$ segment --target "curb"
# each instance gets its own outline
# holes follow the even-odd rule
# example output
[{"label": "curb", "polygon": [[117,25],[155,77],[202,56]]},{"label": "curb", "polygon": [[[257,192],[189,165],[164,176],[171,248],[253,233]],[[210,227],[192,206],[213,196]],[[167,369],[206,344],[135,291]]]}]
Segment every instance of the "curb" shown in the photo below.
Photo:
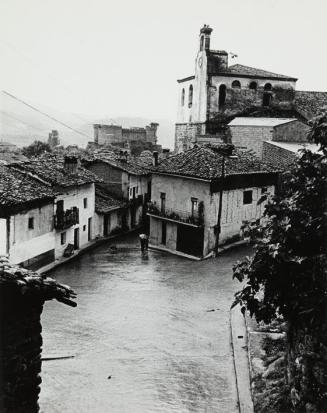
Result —
[{"label": "curb", "polygon": [[244,318],[240,310],[240,306],[237,306],[230,310],[231,340],[233,355],[237,390],[239,411],[241,413],[254,413],[254,410],[251,392],[250,377],[250,370],[248,354],[248,343],[246,326]]}]

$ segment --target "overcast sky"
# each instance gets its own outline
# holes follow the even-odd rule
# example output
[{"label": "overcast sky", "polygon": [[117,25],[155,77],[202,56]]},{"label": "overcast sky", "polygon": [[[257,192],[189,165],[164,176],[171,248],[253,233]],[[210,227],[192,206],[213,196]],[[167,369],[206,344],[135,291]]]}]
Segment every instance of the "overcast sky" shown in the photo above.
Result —
[{"label": "overcast sky", "polygon": [[0,0],[0,88],[23,98],[67,111],[104,116],[139,116],[155,119],[175,119],[177,96],[176,79],[193,74],[195,55],[197,51],[199,29],[205,22],[213,28],[211,47],[238,54],[238,59],[231,61],[300,78],[296,89],[327,91],[327,65],[326,50],[327,28],[326,20],[327,4],[325,0],[156,0],[50,0]]}]

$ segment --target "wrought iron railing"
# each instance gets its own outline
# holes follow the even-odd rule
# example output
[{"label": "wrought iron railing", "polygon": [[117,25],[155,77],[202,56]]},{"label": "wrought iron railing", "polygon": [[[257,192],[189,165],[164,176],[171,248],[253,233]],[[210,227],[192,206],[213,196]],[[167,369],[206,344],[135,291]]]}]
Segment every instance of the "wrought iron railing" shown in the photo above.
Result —
[{"label": "wrought iron railing", "polygon": [[193,225],[198,226],[203,226],[204,220],[203,213],[199,213],[199,211],[196,211],[193,213],[176,209],[164,208],[166,209],[159,209],[156,204],[152,203],[148,203],[147,210],[148,214],[168,219],[175,221]]},{"label": "wrought iron railing", "polygon": [[59,230],[67,229],[68,228],[79,223],[79,210],[76,206],[72,208],[58,213],[54,216],[54,227]]}]

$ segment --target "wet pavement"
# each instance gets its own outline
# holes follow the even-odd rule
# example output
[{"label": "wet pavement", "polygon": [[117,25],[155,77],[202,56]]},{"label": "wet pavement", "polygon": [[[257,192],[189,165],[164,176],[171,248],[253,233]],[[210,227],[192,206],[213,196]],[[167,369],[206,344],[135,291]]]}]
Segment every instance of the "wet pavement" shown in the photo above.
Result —
[{"label": "wet pavement", "polygon": [[215,259],[200,262],[196,262],[157,251],[150,251],[143,257],[135,237],[126,237],[115,241],[119,251],[111,252],[109,244],[103,245],[60,268],[50,274],[60,282],[70,285],[77,293],[78,307],[74,309],[55,302],[45,303],[42,319],[43,327],[43,357],[75,357],[65,359],[44,361],[42,365],[42,382],[40,400],[41,411],[45,413],[86,412],[142,413],[153,412],[207,412],[238,413],[236,388],[230,338],[229,308],[239,284],[231,278],[233,263],[250,251],[245,248],[231,251]]}]

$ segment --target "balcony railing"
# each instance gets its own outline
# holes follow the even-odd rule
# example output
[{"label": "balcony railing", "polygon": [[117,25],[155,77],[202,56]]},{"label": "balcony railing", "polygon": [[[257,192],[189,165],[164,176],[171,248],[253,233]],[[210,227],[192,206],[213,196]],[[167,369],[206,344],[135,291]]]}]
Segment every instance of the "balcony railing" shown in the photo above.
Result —
[{"label": "balcony railing", "polygon": [[170,220],[195,226],[203,226],[204,220],[203,213],[195,212],[192,216],[192,212],[183,211],[175,209],[171,209],[165,208],[164,210],[160,210],[156,205],[152,203],[148,203],[147,212],[148,214]]},{"label": "balcony railing", "polygon": [[57,213],[54,217],[54,227],[59,230],[67,229],[68,228],[74,225],[79,223],[79,211],[77,207],[73,207],[73,208]]}]

